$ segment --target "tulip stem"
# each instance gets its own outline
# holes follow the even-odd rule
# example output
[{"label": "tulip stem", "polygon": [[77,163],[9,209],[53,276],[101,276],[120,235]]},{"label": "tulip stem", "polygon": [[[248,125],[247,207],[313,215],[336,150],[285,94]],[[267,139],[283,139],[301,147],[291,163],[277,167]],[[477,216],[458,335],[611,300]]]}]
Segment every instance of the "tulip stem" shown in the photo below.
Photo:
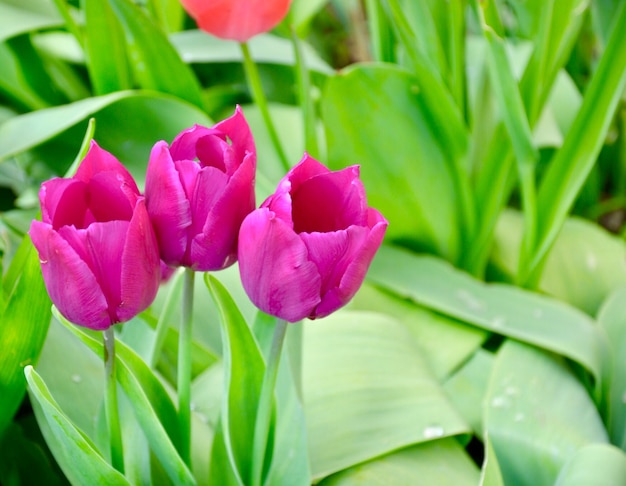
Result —
[{"label": "tulip stem", "polygon": [[111,459],[112,466],[123,474],[124,470],[123,447],[117,396],[117,388],[115,358],[115,337],[113,327],[110,327],[103,332],[105,371],[105,384],[106,388],[105,399],[105,413],[109,432]]},{"label": "tulip stem", "polygon": [[267,361],[257,412],[255,427],[253,447],[253,471],[252,484],[255,486],[261,485],[269,433],[272,411],[274,392],[283,345],[287,327],[287,321],[280,319],[276,319],[276,324],[270,350]]},{"label": "tulip stem", "polygon": [[288,171],[290,166],[274,125],[270,115],[266,97],[264,93],[258,68],[252,57],[247,43],[244,42],[240,44],[243,55],[244,67],[248,84],[254,101],[259,108],[263,118],[271,140],[279,157],[284,169]]},{"label": "tulip stem", "polygon": [[191,459],[191,382],[192,360],[192,324],[193,310],[194,280],[195,272],[189,268],[185,268],[184,274],[182,306],[182,319],[179,331],[179,338],[178,361],[177,377],[178,403],[179,407],[178,412],[180,436],[180,451],[181,457],[190,467]]}]

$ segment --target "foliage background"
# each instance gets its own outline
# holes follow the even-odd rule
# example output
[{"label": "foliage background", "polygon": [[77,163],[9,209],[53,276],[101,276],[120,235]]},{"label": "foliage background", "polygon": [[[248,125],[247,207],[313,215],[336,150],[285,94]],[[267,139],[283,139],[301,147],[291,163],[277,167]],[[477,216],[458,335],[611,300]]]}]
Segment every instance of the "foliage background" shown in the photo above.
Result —
[{"label": "foliage background", "polygon": [[[626,6],[618,0],[521,1],[294,0],[288,19],[272,33],[255,37],[250,43],[289,162],[295,165],[305,149],[333,168],[359,163],[370,202],[390,220],[386,244],[373,264],[364,288],[347,308],[326,319],[291,327],[289,359],[283,360],[277,395],[276,436],[267,484],[407,484],[625,484],[626,472],[626,316],[626,248],[623,242],[626,194]],[[131,169],[141,186],[151,145],[196,123],[208,125],[231,114],[240,102],[256,137],[259,159],[257,201],[261,202],[285,173],[247,88],[239,46],[196,30],[176,1],[6,0],[0,1],[0,223],[3,275],[0,311],[0,484],[84,484],[105,478],[108,484],[215,483],[224,434],[246,441],[245,424],[228,425],[225,418],[259,382],[271,321],[256,312],[240,289],[236,268],[197,281],[194,331],[193,468],[185,473],[175,449],[174,391],[180,278],[165,285],[153,307],[119,330],[124,397],[122,416],[126,446],[126,478],[109,467],[102,409],[102,369],[97,340],[52,317],[35,253],[25,233],[38,210],[37,190],[42,180],[65,173],[78,153],[91,117],[96,118],[95,139]],[[297,64],[293,36],[304,54]]]}]

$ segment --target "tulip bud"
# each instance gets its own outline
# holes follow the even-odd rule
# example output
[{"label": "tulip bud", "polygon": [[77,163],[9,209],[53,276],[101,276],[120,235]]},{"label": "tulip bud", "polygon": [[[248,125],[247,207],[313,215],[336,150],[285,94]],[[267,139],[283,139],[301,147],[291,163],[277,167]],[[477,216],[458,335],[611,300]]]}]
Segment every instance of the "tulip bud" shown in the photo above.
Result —
[{"label": "tulip bud", "polygon": [[219,38],[245,42],[255,35],[272,30],[286,15],[292,0],[181,0],[182,5],[198,24],[199,28]]},{"label": "tulip bud", "polygon": [[237,239],[240,225],[244,218],[255,207],[254,184],[256,165],[256,152],[251,132],[241,110],[238,106],[234,115],[210,128],[197,125],[180,133],[169,148],[162,140],[153,147],[147,171],[145,195],[147,207],[158,241],[162,260],[169,266],[184,266],[199,271],[220,270],[234,263],[237,256]]},{"label": "tulip bud", "polygon": [[93,142],[74,177],[68,179],[56,178],[44,183],[39,194],[42,211],[42,221],[33,221],[29,233],[39,255],[45,285],[52,301],[63,315],[73,323],[97,330],[105,330],[115,323],[127,321],[148,307],[155,298],[160,281],[160,263],[157,243],[144,202],[131,175],[116,158]]},{"label": "tulip bud", "polygon": [[245,219],[240,229],[238,258],[243,287],[253,303],[264,312],[292,322],[308,317],[312,319],[324,317],[346,304],[361,286],[368,268],[383,239],[388,223],[378,211],[368,207],[364,187],[359,178],[359,167],[355,166],[333,172],[306,154],[300,163],[291,169],[279,184],[277,191]]}]

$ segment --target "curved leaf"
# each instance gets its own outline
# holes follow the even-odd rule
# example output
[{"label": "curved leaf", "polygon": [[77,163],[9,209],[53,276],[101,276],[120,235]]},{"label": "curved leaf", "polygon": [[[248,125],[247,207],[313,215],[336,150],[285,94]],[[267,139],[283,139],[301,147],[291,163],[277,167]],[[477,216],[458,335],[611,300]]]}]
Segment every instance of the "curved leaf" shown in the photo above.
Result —
[{"label": "curved leaf", "polygon": [[43,434],[54,456],[64,473],[72,484],[91,484],[130,485],[124,476],[107,463],[94,446],[69,420],[58,406],[41,378],[29,364],[24,371],[29,387],[29,392],[32,404]]}]

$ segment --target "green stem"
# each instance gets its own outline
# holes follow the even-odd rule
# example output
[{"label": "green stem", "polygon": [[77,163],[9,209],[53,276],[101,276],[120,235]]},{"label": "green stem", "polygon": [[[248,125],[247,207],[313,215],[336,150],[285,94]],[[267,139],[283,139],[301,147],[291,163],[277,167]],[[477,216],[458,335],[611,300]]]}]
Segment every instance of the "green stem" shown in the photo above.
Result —
[{"label": "green stem", "polygon": [[279,139],[274,125],[270,115],[266,97],[262,85],[258,69],[256,64],[252,58],[248,46],[246,42],[240,44],[243,55],[244,67],[248,84],[254,101],[260,109],[263,118],[270,137],[272,142],[284,168],[287,172],[290,168],[290,165]]},{"label": "green stem", "polygon": [[113,327],[110,327],[103,332],[104,349],[105,371],[105,385],[106,389],[105,398],[105,411],[107,423],[109,431],[111,452],[111,463],[114,468],[123,473],[124,471],[123,447],[121,430],[119,418],[119,411],[117,397],[117,388],[115,360],[115,339]]},{"label": "green stem", "polygon": [[252,485],[259,486],[262,484],[262,477],[271,419],[274,392],[282,350],[285,335],[287,327],[287,321],[281,319],[277,319],[272,342],[265,371],[257,412],[253,445],[253,468]]},{"label": "green stem", "polygon": [[178,418],[180,434],[180,454],[185,463],[190,466],[191,432],[191,379],[192,357],[192,327],[194,284],[195,271],[187,267],[184,272],[182,311],[182,319],[179,331],[178,363],[177,370],[178,412]]},{"label": "green stem", "polygon": [[299,99],[304,123],[305,149],[313,158],[318,158],[319,154],[319,150],[317,141],[316,124],[315,108],[310,95],[311,90],[310,79],[310,74],[305,62],[302,50],[301,42],[296,33],[295,29],[292,28],[291,32],[296,64],[295,67]]}]

